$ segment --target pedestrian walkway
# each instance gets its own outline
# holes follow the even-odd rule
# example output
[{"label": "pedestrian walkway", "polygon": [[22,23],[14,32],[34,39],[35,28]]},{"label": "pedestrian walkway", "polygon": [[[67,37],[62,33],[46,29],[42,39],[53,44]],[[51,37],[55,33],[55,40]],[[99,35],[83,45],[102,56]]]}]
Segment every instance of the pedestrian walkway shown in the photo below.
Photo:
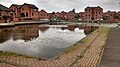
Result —
[{"label": "pedestrian walkway", "polygon": [[108,36],[108,37],[105,48],[101,62],[100,67],[120,67],[120,28],[111,28],[110,32]]},{"label": "pedestrian walkway", "polygon": [[97,38],[94,38],[96,39],[92,42],[94,43],[91,43],[89,47],[84,54],[84,56],[78,60],[76,64],[75,63],[74,67],[97,67],[97,66],[99,62],[100,56],[102,51],[101,48],[102,50],[104,43],[105,45],[105,41],[107,37],[106,38],[107,33],[109,30],[109,28],[105,28],[107,29],[103,29],[103,31],[99,34]]}]

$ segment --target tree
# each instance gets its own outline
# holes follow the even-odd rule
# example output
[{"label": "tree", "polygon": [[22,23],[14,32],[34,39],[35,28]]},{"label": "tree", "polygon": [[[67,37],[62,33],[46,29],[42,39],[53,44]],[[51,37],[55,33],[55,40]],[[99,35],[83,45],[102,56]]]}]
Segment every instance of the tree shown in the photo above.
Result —
[{"label": "tree", "polygon": [[113,18],[118,19],[119,19],[119,16],[116,16]]},{"label": "tree", "polygon": [[25,14],[24,13],[20,13],[20,17],[25,17]]},{"label": "tree", "polygon": [[103,16],[102,18],[103,20],[107,20],[107,17],[109,16]]},{"label": "tree", "polygon": [[52,12],[52,15],[56,14],[54,13],[56,12]]},{"label": "tree", "polygon": [[77,13],[74,17],[77,21],[80,17]]}]

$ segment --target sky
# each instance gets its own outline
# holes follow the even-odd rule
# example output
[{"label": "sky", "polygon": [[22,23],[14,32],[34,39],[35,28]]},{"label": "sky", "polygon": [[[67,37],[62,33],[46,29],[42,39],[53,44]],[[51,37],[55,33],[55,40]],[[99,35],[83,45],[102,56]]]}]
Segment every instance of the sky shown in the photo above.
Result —
[{"label": "sky", "polygon": [[47,12],[51,12],[56,11],[54,12],[60,11],[58,12],[65,11],[67,12],[75,8],[76,12],[83,12],[84,11],[84,7],[85,8],[88,6],[92,7],[101,6],[104,10],[103,11],[105,12],[109,10],[114,11],[120,11],[120,5],[119,7],[120,0],[0,0],[0,4],[2,4],[8,7],[10,7],[11,4],[20,4],[18,5],[25,3],[33,4],[37,6],[39,9],[39,10],[43,9],[47,11]]}]

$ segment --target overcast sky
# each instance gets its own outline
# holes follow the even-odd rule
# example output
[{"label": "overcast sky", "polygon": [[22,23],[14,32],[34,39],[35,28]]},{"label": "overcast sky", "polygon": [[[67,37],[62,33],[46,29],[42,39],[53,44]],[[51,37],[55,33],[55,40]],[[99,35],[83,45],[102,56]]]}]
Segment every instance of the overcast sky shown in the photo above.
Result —
[{"label": "overcast sky", "polygon": [[27,3],[34,4],[40,9],[38,10],[44,9],[48,12],[51,12],[56,11],[54,12],[61,11],[67,11],[67,12],[75,8],[76,10],[76,12],[84,11],[84,8],[88,6],[93,6],[91,7],[100,6],[105,10],[103,11],[113,10],[111,11],[117,10],[115,11],[120,11],[120,7],[118,3],[120,2],[120,0],[0,0],[0,4],[2,4],[8,7],[12,4],[20,4]]}]

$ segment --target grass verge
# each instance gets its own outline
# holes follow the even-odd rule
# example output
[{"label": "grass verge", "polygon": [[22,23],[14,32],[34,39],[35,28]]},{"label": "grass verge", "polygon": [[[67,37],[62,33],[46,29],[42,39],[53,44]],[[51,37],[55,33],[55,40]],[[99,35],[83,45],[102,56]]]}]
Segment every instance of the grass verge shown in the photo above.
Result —
[{"label": "grass verge", "polygon": [[46,60],[44,59],[35,57],[31,57],[26,55],[19,54],[11,52],[4,51],[0,51],[0,57],[11,57],[9,56],[15,57],[19,57],[17,56],[21,57],[30,58],[42,60]]}]

